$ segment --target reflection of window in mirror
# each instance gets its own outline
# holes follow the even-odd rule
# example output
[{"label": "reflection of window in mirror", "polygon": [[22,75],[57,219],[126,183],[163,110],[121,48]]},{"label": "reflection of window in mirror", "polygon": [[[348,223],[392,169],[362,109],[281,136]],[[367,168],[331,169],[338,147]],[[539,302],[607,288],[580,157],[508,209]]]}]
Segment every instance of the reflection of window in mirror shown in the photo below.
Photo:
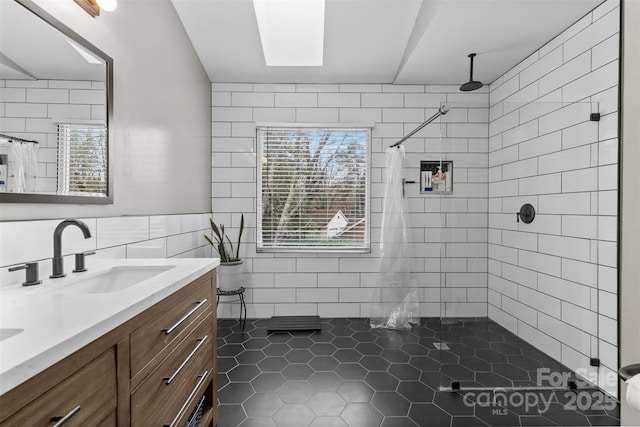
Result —
[{"label": "reflection of window in mirror", "polygon": [[70,194],[93,195],[105,194],[107,190],[106,176],[107,172],[107,151],[106,147],[107,135],[107,127],[100,125],[74,124],[58,124],[58,131],[57,144],[58,148],[57,163],[57,193],[66,195]]}]

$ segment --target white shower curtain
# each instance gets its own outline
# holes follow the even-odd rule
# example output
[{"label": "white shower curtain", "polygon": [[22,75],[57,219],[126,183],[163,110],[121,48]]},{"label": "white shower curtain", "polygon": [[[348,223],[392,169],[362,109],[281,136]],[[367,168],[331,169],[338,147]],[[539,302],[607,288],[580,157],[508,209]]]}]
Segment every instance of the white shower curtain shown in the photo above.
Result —
[{"label": "white shower curtain", "polygon": [[411,271],[411,265],[412,253],[409,241],[409,228],[405,205],[405,200],[402,196],[402,168],[405,155],[404,146],[392,147],[386,149],[387,178],[385,190],[381,231],[380,252],[380,264],[377,285],[371,307],[370,322],[372,328],[410,329],[412,324],[419,324],[419,306],[417,294],[417,286]]}]

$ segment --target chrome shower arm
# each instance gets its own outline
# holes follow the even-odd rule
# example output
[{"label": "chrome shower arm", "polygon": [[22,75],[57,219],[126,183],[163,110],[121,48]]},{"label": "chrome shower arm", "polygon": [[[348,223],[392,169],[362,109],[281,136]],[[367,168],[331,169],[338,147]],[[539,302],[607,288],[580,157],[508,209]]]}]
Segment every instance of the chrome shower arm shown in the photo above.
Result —
[{"label": "chrome shower arm", "polygon": [[396,147],[400,145],[430,123],[440,116],[448,113],[450,108],[446,105],[442,105],[439,109],[437,113],[436,113],[412,131],[406,135],[400,140],[394,144],[389,147]]}]

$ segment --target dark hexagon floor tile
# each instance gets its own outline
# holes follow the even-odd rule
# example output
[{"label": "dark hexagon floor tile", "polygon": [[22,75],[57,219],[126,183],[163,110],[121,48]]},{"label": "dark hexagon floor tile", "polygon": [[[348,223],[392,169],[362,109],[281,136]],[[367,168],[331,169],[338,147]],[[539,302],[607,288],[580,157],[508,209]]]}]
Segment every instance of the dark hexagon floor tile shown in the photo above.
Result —
[{"label": "dark hexagon floor tile", "polygon": [[381,356],[390,362],[395,363],[409,363],[410,358],[409,354],[401,350],[397,349],[386,349],[382,351]]},{"label": "dark hexagon floor tile", "polygon": [[416,425],[410,418],[406,417],[385,417],[380,427],[421,427]]},{"label": "dark hexagon floor tile", "polygon": [[360,343],[356,345],[355,350],[365,356],[370,355],[380,355],[382,351],[382,348],[376,344],[371,342],[366,342],[368,343]]},{"label": "dark hexagon floor tile", "polygon": [[316,417],[312,423],[311,423],[310,427],[350,427],[339,417]]},{"label": "dark hexagon floor tile", "polygon": [[326,329],[321,332],[315,332],[308,337],[314,342],[319,343],[325,343],[330,342],[336,337]]},{"label": "dark hexagon floor tile", "polygon": [[493,363],[493,371],[498,374],[508,379],[513,380],[528,380],[529,376],[528,372],[513,365],[507,363],[503,364],[499,363]]},{"label": "dark hexagon floor tile", "polygon": [[475,372],[461,365],[457,364],[442,364],[442,371],[443,373],[457,381],[473,381],[475,378]]},{"label": "dark hexagon floor tile", "polygon": [[503,343],[491,343],[491,350],[506,355],[518,355],[523,353],[520,346]]},{"label": "dark hexagon floor tile", "polygon": [[370,319],[352,319],[349,327],[355,331],[372,331],[371,326],[369,320]]},{"label": "dark hexagon floor tile", "polygon": [[476,372],[475,377],[475,381],[481,384],[486,387],[508,387],[512,386],[512,382],[508,379],[498,374],[491,372]]},{"label": "dark hexagon floor tile", "polygon": [[235,358],[236,357],[218,357],[217,360],[217,368],[218,372],[223,373],[227,372],[233,368],[238,364]]},{"label": "dark hexagon floor tile", "polygon": [[587,417],[592,426],[620,426],[620,420],[616,418],[610,416],[602,415],[593,415]]},{"label": "dark hexagon floor tile", "polygon": [[432,372],[440,371],[442,365],[437,361],[427,356],[411,356],[409,362],[410,364],[415,367],[422,371],[434,371]]},{"label": "dark hexagon floor tile", "polygon": [[316,371],[333,371],[336,367],[340,365],[340,364],[334,357],[330,356],[316,356],[309,362],[309,366]]},{"label": "dark hexagon floor tile", "polygon": [[462,356],[473,357],[475,354],[475,349],[464,344],[460,343],[451,343],[449,346],[451,352],[458,356]]},{"label": "dark hexagon floor tile", "polygon": [[364,381],[376,391],[395,391],[398,384],[399,380],[392,375],[387,372],[371,372],[365,376]]},{"label": "dark hexagon floor tile", "polygon": [[350,427],[366,427],[379,426],[383,420],[382,415],[368,403],[349,403],[342,412],[341,417],[347,424]]},{"label": "dark hexagon floor tile", "polygon": [[228,379],[232,382],[248,382],[255,378],[260,372],[257,366],[253,365],[239,365],[227,372]]},{"label": "dark hexagon floor tile", "polygon": [[377,336],[370,332],[366,331],[358,331],[360,332],[356,332],[350,337],[360,343],[369,342],[374,342],[377,338]]},{"label": "dark hexagon floor tile", "polygon": [[290,364],[282,370],[282,374],[286,379],[290,381],[301,380],[306,380],[312,375],[314,371],[306,364]]},{"label": "dark hexagon floor tile", "polygon": [[288,381],[278,392],[278,393],[284,403],[299,404],[306,403],[311,398],[315,391],[311,385],[306,381]]},{"label": "dark hexagon floor tile", "polygon": [[398,337],[392,336],[382,336],[375,339],[375,343],[384,349],[399,350],[403,343]]},{"label": "dark hexagon floor tile", "polygon": [[476,407],[475,414],[476,418],[483,420],[486,424],[497,427],[502,426],[507,427],[520,426],[520,417],[516,414],[506,409],[495,406],[480,406]]},{"label": "dark hexagon floor tile", "polygon": [[539,368],[543,367],[542,363],[538,361],[524,355],[508,355],[508,363],[518,367],[525,370],[532,370],[534,371]]},{"label": "dark hexagon floor tile", "polygon": [[332,327],[331,332],[335,337],[341,337],[339,336],[346,337],[350,336],[355,333],[352,329],[347,326],[337,326],[333,328]]},{"label": "dark hexagon floor tile", "polygon": [[[540,415],[536,416],[520,416],[520,420],[521,426],[525,427],[532,426],[541,426],[545,427],[558,426],[556,423]],[[618,426],[619,424],[613,424]]]},{"label": "dark hexagon floor tile", "polygon": [[488,427],[488,424],[479,419],[474,416],[453,416],[452,419],[451,427]]},{"label": "dark hexagon floor tile", "polygon": [[490,345],[489,341],[476,336],[477,337],[463,337],[461,341],[461,344],[465,345],[473,349],[489,349]]},{"label": "dark hexagon floor tile", "polygon": [[276,372],[269,372],[267,373],[262,373],[252,380],[251,383],[254,388],[257,392],[266,392],[277,391],[284,383],[285,385],[286,380],[280,373]]},{"label": "dark hexagon floor tile", "polygon": [[234,343],[242,343],[250,338],[250,336],[242,332],[236,332],[229,335],[228,335],[224,338],[225,342],[229,344]]},{"label": "dark hexagon floor tile", "polygon": [[492,371],[492,365],[488,362],[484,360],[480,359],[476,357],[461,357],[459,363],[472,371],[481,372],[488,372]]},{"label": "dark hexagon floor tile", "polygon": [[432,402],[434,395],[435,391],[421,382],[417,381],[401,381],[397,388],[397,392],[404,396],[408,400],[412,402]]},{"label": "dark hexagon floor tile", "polygon": [[248,383],[231,383],[228,384],[218,392],[218,398],[221,404],[240,404],[254,394],[255,392],[252,386]]},{"label": "dark hexagon floor tile", "polygon": [[248,418],[243,422],[238,426],[240,427],[276,427],[274,423],[270,417],[268,418]]},{"label": "dark hexagon floor tile", "polygon": [[344,380],[362,380],[368,372],[368,370],[364,368],[359,364],[355,363],[341,363],[335,368],[335,372]]},{"label": "dark hexagon floor tile", "polygon": [[331,342],[333,345],[339,349],[351,349],[355,347],[358,343],[359,342],[350,337],[335,337]]},{"label": "dark hexagon floor tile", "polygon": [[311,346],[309,350],[315,355],[330,355],[334,354],[337,350],[337,349],[333,344],[329,343],[316,343]]},{"label": "dark hexagon floor tile", "polygon": [[367,385],[363,382],[359,381],[346,381],[339,387],[338,392],[347,402],[358,403],[364,403],[369,402],[371,398],[374,394],[374,391]]},{"label": "dark hexagon floor tile", "polygon": [[434,359],[438,360],[441,364],[455,364],[459,363],[460,357],[452,352],[448,351],[438,350],[434,350],[429,352],[429,356]]},{"label": "dark hexagon floor tile", "polygon": [[217,381],[218,389],[220,389],[229,384],[229,380],[226,374],[222,373],[218,373],[217,376]]},{"label": "dark hexagon floor tile", "polygon": [[385,416],[407,416],[410,405],[410,402],[401,395],[395,392],[376,392],[371,401],[371,405],[377,409],[381,413]]},{"label": "dark hexagon floor tile", "polygon": [[387,371],[400,380],[419,380],[421,373],[419,370],[408,364],[396,364],[392,364]]},{"label": "dark hexagon floor tile", "polygon": [[237,356],[236,355],[236,359],[239,364],[251,364],[255,365],[256,364],[265,358],[264,353],[260,350],[245,350]]},{"label": "dark hexagon floor tile", "polygon": [[293,339],[293,337],[290,333],[286,332],[273,332],[267,336],[267,339],[272,343],[286,343],[291,340]]},{"label": "dark hexagon floor tile", "polygon": [[286,344],[293,349],[308,349],[313,343],[313,342],[310,338],[306,337],[295,337]]},{"label": "dark hexagon floor tile", "polygon": [[427,356],[429,351],[430,350],[426,347],[418,343],[406,343],[401,346],[401,350],[402,350],[409,354],[413,356]]},{"label": "dark hexagon floor tile", "polygon": [[238,344],[226,344],[222,346],[218,346],[217,353],[219,357],[231,356],[235,356],[243,351],[244,351],[244,347],[242,345]]},{"label": "dark hexagon floor tile", "polygon": [[359,363],[366,369],[370,371],[386,371],[391,364],[385,359],[381,357],[377,356],[365,356],[360,359]]},{"label": "dark hexagon floor tile", "polygon": [[329,416],[339,416],[345,407],[347,402],[336,392],[318,392],[312,397],[307,404],[312,411],[318,416],[328,417]]},{"label": "dark hexagon floor tile", "polygon": [[440,372],[432,371],[434,372],[424,372],[421,374],[420,381],[431,388],[436,389],[443,385],[450,386],[451,379],[446,377]]},{"label": "dark hexagon floor tile", "polygon": [[291,363],[306,363],[310,361],[314,357],[312,353],[308,350],[304,349],[297,349],[289,351],[284,357]]},{"label": "dark hexagon floor tile", "polygon": [[315,372],[308,380],[308,381],[314,389],[316,391],[334,391],[338,389],[342,385],[343,381],[338,375],[333,372]]},{"label": "dark hexagon floor tile", "polygon": [[411,419],[420,426],[449,426],[451,422],[451,416],[438,407],[431,403],[416,403],[411,406],[409,413],[409,418]]},{"label": "dark hexagon floor tile", "polygon": [[268,345],[269,341],[265,338],[251,338],[249,339],[243,343],[244,347],[249,350],[249,349],[256,350],[262,349]]},{"label": "dark hexagon floor tile", "polygon": [[279,356],[277,357],[269,357],[263,360],[257,364],[262,372],[279,372],[289,365],[289,362],[283,357]]},{"label": "dark hexagon floor tile", "polygon": [[283,402],[277,394],[273,393],[256,393],[249,398],[243,405],[246,413],[248,417],[271,417],[283,406]]},{"label": "dark hexagon floor tile", "polygon": [[268,356],[282,356],[291,351],[291,348],[287,345],[283,343],[272,343],[263,349],[264,354]]},{"label": "dark hexagon floor tile", "polygon": [[362,355],[354,349],[339,349],[332,355],[339,361],[345,363],[354,362],[358,362],[362,357]]},{"label": "dark hexagon floor tile", "polygon": [[328,319],[328,324],[332,325],[334,327],[347,327],[352,323],[351,319],[347,318],[330,318],[332,319]]},{"label": "dark hexagon floor tile", "polygon": [[507,363],[508,360],[506,355],[498,353],[492,350],[488,349],[480,349],[476,351],[476,356],[490,363]]},{"label": "dark hexagon floor tile", "polygon": [[312,411],[304,404],[284,404],[273,417],[273,420],[277,427],[305,427],[309,426],[315,417]]},{"label": "dark hexagon floor tile", "polygon": [[474,400],[475,394],[470,398],[461,393],[451,392],[445,391],[447,392],[436,392],[433,401],[433,403],[451,415],[474,415],[474,408],[477,406]]},{"label": "dark hexagon floor tile", "polygon": [[235,427],[239,425],[247,418],[242,405],[236,404],[230,404],[224,405],[218,405],[218,422],[217,427]]}]

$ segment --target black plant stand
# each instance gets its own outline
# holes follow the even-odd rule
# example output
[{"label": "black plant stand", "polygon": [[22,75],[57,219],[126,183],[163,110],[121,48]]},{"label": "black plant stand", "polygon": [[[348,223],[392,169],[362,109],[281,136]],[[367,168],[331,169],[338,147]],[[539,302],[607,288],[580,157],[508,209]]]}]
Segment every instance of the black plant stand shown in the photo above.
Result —
[{"label": "black plant stand", "polygon": [[[242,326],[244,332],[246,322],[247,312],[244,296],[245,288],[241,287],[233,290],[222,290],[219,288],[217,288],[217,298],[216,305],[218,305],[221,296],[233,296],[238,295],[240,304],[240,309],[239,322]],[[244,312],[244,318],[243,315],[243,310]]]}]

